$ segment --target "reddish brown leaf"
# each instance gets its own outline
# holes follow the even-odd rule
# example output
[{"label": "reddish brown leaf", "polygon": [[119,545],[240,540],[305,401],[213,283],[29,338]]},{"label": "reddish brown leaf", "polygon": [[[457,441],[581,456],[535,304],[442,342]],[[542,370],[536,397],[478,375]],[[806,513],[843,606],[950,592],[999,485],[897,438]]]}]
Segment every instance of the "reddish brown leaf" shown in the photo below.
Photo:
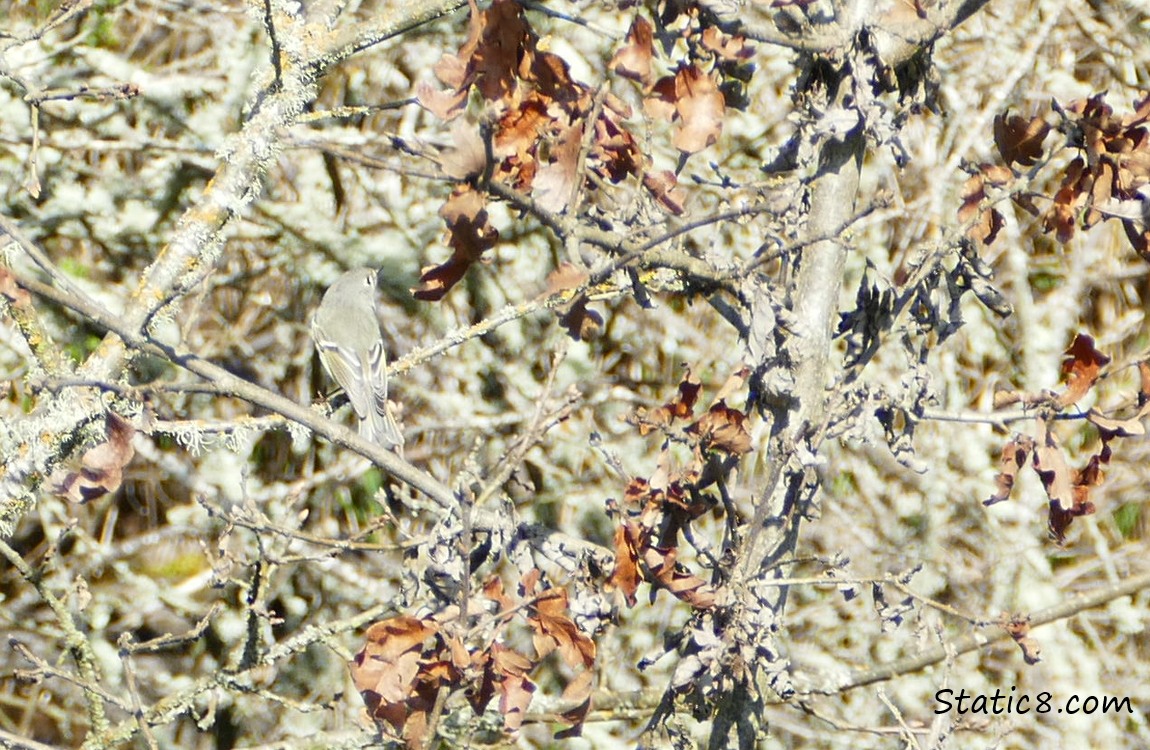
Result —
[{"label": "reddish brown leaf", "polygon": [[475,127],[469,123],[461,120],[452,125],[451,133],[453,148],[442,155],[441,163],[444,173],[456,179],[463,180],[480,175],[487,165],[486,148]]},{"label": "reddish brown leaf", "polygon": [[990,208],[983,210],[983,203],[987,200],[986,187],[988,180],[983,170],[967,178],[962,193],[963,204],[958,211],[958,221],[964,223],[976,219],[968,231],[968,235],[972,240],[987,245],[992,243],[1004,224],[1004,219],[996,209]]},{"label": "reddish brown leaf", "polygon": [[1138,397],[1138,403],[1139,407],[1143,406],[1150,401],[1150,362],[1143,360],[1138,363],[1138,367],[1140,376],[1140,387]]},{"label": "reddish brown leaf", "polygon": [[26,290],[19,286],[11,272],[8,268],[0,267],[0,293],[7,301],[10,305],[21,307],[29,305],[31,301],[31,296]]},{"label": "reddish brown leaf", "polygon": [[636,593],[641,577],[638,566],[638,555],[635,541],[628,533],[626,524],[621,524],[616,527],[614,538],[615,560],[615,566],[608,580],[610,586],[622,592],[629,606],[634,606],[636,602]]},{"label": "reddish brown leaf", "polygon": [[1098,427],[1100,432],[1107,441],[1116,437],[1125,437],[1138,436],[1146,434],[1146,430],[1142,421],[1150,412],[1150,403],[1143,403],[1140,409],[1134,416],[1123,419],[1119,419],[1108,417],[1096,409],[1091,409],[1087,414],[1087,419]]},{"label": "reddish brown leaf", "polygon": [[408,747],[421,746],[427,727],[428,714],[433,709],[439,689],[457,683],[462,675],[455,662],[470,661],[460,643],[449,644],[440,636],[434,622],[406,616],[400,616],[372,624],[367,633],[365,645],[349,665],[355,686],[360,692],[374,720],[386,722],[402,733]]},{"label": "reddish brown leaf", "polygon": [[1080,157],[1075,159],[1067,166],[1061,186],[1054,196],[1053,202],[1044,219],[1044,231],[1054,231],[1059,242],[1066,243],[1072,238],[1076,230],[1078,212],[1085,202],[1085,192],[1079,184],[1085,177],[1085,161]]},{"label": "reddish brown leaf", "polygon": [[731,36],[722,33],[717,27],[709,26],[703,30],[701,39],[703,46],[717,55],[720,59],[734,61],[748,59],[754,55],[754,48],[748,44],[746,38],[740,35]]},{"label": "reddish brown leaf", "polygon": [[1034,440],[1026,435],[1018,434],[1003,447],[1000,459],[1000,470],[996,480],[997,490],[991,497],[984,501],[984,505],[988,506],[1008,499],[1015,483],[1019,472],[1026,464],[1034,449]]},{"label": "reddish brown leaf", "polygon": [[1029,119],[1016,115],[997,115],[994,120],[994,138],[1000,154],[1008,165],[1016,163],[1024,167],[1034,166],[1043,155],[1042,143],[1051,128],[1040,116]]},{"label": "reddish brown leaf", "polygon": [[622,76],[639,82],[648,87],[652,80],[651,65],[653,54],[653,26],[643,16],[637,15],[632,23],[625,40],[625,44],[616,53],[610,63],[610,69]]},{"label": "reddish brown leaf", "polygon": [[491,647],[491,660],[489,666],[494,676],[493,682],[500,695],[499,709],[504,718],[504,730],[511,732],[517,731],[521,726],[536,689],[535,685],[527,676],[534,665],[530,660],[517,652],[498,643],[493,643]]},{"label": "reddish brown leaf", "polygon": [[559,310],[559,319],[571,338],[577,341],[587,341],[595,338],[602,329],[603,319],[599,313],[588,308],[586,297],[581,295],[578,299],[567,307],[565,311]]},{"label": "reddish brown leaf", "polygon": [[569,262],[562,262],[556,269],[549,273],[546,279],[547,294],[552,295],[558,292],[576,289],[586,282],[589,277],[587,273]]},{"label": "reddish brown leaf", "polygon": [[1110,362],[1110,358],[1104,355],[1095,348],[1093,338],[1084,334],[1078,334],[1070,347],[1066,350],[1061,369],[1062,376],[1067,382],[1067,390],[1057,399],[1057,404],[1063,408],[1073,405],[1083,398],[1097,380],[1102,367]]},{"label": "reddish brown leaf", "polygon": [[480,260],[484,252],[494,246],[498,238],[498,231],[490,225],[483,196],[469,186],[458,186],[439,212],[448,228],[448,243],[453,249],[452,257],[442,264],[425,268],[420,278],[420,285],[411,291],[418,300],[439,301],[464,276],[472,264]]},{"label": "reddish brown leaf", "polygon": [[55,493],[73,502],[84,503],[117,490],[122,483],[124,470],[134,456],[133,438],[136,431],[129,422],[113,412],[108,411],[105,420],[105,441],[86,451],[81,460],[80,472],[68,472],[61,478],[56,478],[52,488]]}]

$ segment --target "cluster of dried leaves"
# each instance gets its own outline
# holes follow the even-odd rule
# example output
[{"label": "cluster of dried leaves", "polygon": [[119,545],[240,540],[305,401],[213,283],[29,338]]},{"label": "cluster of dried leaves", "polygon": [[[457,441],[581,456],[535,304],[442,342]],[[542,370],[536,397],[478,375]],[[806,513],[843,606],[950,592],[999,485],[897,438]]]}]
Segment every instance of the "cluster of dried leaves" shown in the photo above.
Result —
[{"label": "cluster of dried leaves", "polygon": [[988,506],[1008,499],[1020,471],[1029,463],[1040,478],[1049,500],[1048,524],[1052,537],[1061,542],[1073,518],[1094,513],[1095,507],[1090,499],[1091,491],[1104,481],[1102,467],[1111,461],[1113,441],[1118,438],[1146,434],[1142,421],[1150,412],[1150,363],[1142,362],[1138,364],[1141,380],[1135,413],[1125,416],[1105,413],[1096,407],[1086,411],[1085,419],[1096,428],[1101,441],[1101,447],[1080,469],[1071,468],[1057,435],[1051,428],[1053,422],[1068,409],[1079,403],[1095,385],[1110,359],[1096,349],[1092,337],[1079,334],[1066,352],[1061,373],[1067,385],[1062,392],[1043,391],[1035,395],[1006,390],[996,395],[996,407],[1020,404],[1035,410],[1035,427],[1033,435],[1018,433],[1002,449],[996,492],[984,502]]},{"label": "cluster of dried leaves", "polygon": [[[419,618],[401,615],[373,624],[366,634],[366,644],[350,664],[355,685],[381,730],[387,734],[388,724],[410,748],[423,748],[435,712],[453,693],[462,692],[477,716],[483,713],[496,694],[505,732],[518,731],[537,688],[530,676],[549,654],[557,652],[569,669],[577,670],[564,689],[561,700],[570,707],[559,718],[571,726],[555,735],[559,738],[577,736],[590,706],[596,651],[595,641],[580,631],[568,614],[568,594],[564,588],[543,585],[540,572],[534,569],[520,580],[516,594],[506,592],[499,577],[490,579],[482,590],[493,611],[481,615],[482,624],[464,623],[454,612],[441,616]],[[533,655],[527,655],[507,645],[508,630],[515,623],[526,623],[532,633]]]},{"label": "cluster of dried leaves", "polygon": [[[630,419],[643,435],[656,435],[664,439],[656,470],[649,478],[635,477],[627,484],[621,504],[610,503],[610,508],[617,521],[614,541],[616,558],[610,581],[633,607],[640,582],[652,583],[651,598],[661,588],[698,609],[709,609],[716,604],[716,586],[688,570],[678,561],[680,538],[692,522],[721,505],[719,498],[703,491],[721,479],[724,461],[751,452],[751,439],[746,427],[747,413],[728,406],[726,401],[743,387],[749,372],[744,369],[734,374],[721,389],[710,406],[696,417],[694,411],[702,385],[688,368],[679,385],[677,395],[662,406],[649,411],[640,409]],[[685,466],[674,466],[673,444],[687,445],[692,454]]]},{"label": "cluster of dried leaves", "polygon": [[[1104,93],[1076,101],[1063,108],[1055,101],[1051,106],[1060,119],[1058,130],[1067,138],[1062,146],[1080,152],[1061,171],[1061,184],[1045,210],[1040,210],[1035,194],[1016,192],[1012,196],[1016,204],[1032,215],[1041,218],[1043,231],[1054,234],[1061,244],[1070,241],[1078,229],[1088,229],[1111,217],[1120,221],[1133,249],[1150,261],[1150,199],[1143,190],[1150,182],[1150,94],[1133,103],[1133,113],[1118,118],[1104,99]],[[1042,143],[1053,128],[1042,115],[1026,118],[1016,115],[998,115],[994,125],[995,143],[1006,166],[981,164],[963,187],[963,204],[958,213],[961,222],[973,222],[968,236],[989,246],[1005,222],[998,209],[985,207],[988,187],[1005,188],[1019,178],[1019,169],[1040,168],[1049,157]]]},{"label": "cluster of dried leaves", "polygon": [[[573,211],[582,201],[583,191],[597,191],[635,177],[650,197],[669,214],[682,215],[684,195],[673,171],[654,169],[626,123],[634,115],[630,106],[606,88],[597,89],[573,78],[564,59],[546,50],[516,0],[497,0],[482,11],[472,0],[469,35],[457,53],[444,55],[434,72],[447,89],[439,90],[425,83],[418,88],[418,102],[443,120],[454,120],[465,113],[470,99],[478,99],[480,126],[462,121],[451,130],[456,145],[441,161],[445,174],[460,181],[440,211],[453,255],[445,262],[424,269],[414,295],[420,300],[439,301],[497,241],[500,233],[488,221],[486,185],[492,180],[532,201],[535,209],[548,215]],[[725,34],[701,22],[697,7],[670,4],[658,21],[668,54],[677,38],[686,41],[686,58],[675,63],[674,72],[655,79],[655,31],[652,23],[638,14],[622,47],[616,53],[609,67],[619,76],[639,82],[643,88],[645,113],[652,118],[676,123],[672,143],[685,157],[714,144],[720,135],[727,106],[742,104],[742,86],[754,70],[747,61],[753,51],[744,38]]]}]

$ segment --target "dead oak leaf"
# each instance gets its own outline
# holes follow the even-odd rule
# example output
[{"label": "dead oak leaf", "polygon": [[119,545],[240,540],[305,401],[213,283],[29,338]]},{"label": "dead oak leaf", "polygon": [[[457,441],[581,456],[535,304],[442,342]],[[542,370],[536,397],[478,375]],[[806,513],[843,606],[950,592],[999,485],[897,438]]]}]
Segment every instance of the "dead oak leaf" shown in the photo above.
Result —
[{"label": "dead oak leaf", "polygon": [[1074,508],[1074,484],[1072,474],[1056,436],[1049,430],[1045,418],[1036,418],[1036,425],[1034,467],[1042,482],[1047,495],[1051,502],[1051,507],[1066,511]]},{"label": "dead oak leaf", "polygon": [[625,45],[617,51],[608,66],[612,71],[622,76],[639,82],[646,86],[650,85],[652,77],[651,65],[653,56],[653,26],[642,16],[637,14],[626,36]]},{"label": "dead oak leaf", "polygon": [[420,278],[420,285],[411,291],[418,300],[437,301],[443,298],[452,287],[461,280],[472,264],[481,260],[484,252],[494,246],[499,236],[498,231],[490,225],[484,197],[469,186],[458,186],[438,212],[447,226],[449,246],[454,250],[452,255],[445,263],[424,268]]},{"label": "dead oak leaf", "polygon": [[588,670],[595,664],[596,648],[593,640],[580,631],[568,614],[568,596],[566,590],[561,588],[551,588],[538,593],[533,604],[529,606],[527,619],[534,631],[533,641],[539,660],[558,648],[565,662],[572,667],[581,666]]},{"label": "dead oak leaf", "polygon": [[[687,572],[676,564],[677,548],[648,546],[643,554],[643,560],[651,580],[678,598],[699,609],[710,609],[714,607],[717,598],[715,588],[701,578]],[[651,594],[653,598],[657,590],[653,588]]]},{"label": "dead oak leaf", "polygon": [[1043,140],[1052,128],[1042,117],[1027,118],[1017,115],[1000,114],[995,117],[993,127],[995,142],[1001,156],[1008,165],[1015,164],[1025,167],[1034,166],[1043,155]]},{"label": "dead oak leaf", "polygon": [[643,176],[643,185],[655,200],[657,204],[669,213],[676,216],[681,216],[685,211],[686,192],[679,185],[675,175],[670,169],[657,172],[646,172]]},{"label": "dead oak leaf", "polygon": [[721,400],[701,416],[690,429],[699,435],[700,445],[706,448],[722,450],[733,455],[742,455],[752,451],[751,437],[745,425],[747,417],[744,413],[729,407]]}]

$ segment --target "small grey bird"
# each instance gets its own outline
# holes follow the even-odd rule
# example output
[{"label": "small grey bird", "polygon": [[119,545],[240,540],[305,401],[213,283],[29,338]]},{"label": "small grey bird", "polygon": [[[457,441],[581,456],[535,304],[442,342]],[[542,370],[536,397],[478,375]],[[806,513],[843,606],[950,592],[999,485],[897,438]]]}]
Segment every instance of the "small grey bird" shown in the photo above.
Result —
[{"label": "small grey bird", "polygon": [[388,406],[388,390],[385,353],[375,307],[376,271],[368,268],[355,268],[343,274],[325,293],[311,321],[311,332],[325,370],[346,393],[359,422],[359,435],[385,447],[402,449],[403,438]]}]

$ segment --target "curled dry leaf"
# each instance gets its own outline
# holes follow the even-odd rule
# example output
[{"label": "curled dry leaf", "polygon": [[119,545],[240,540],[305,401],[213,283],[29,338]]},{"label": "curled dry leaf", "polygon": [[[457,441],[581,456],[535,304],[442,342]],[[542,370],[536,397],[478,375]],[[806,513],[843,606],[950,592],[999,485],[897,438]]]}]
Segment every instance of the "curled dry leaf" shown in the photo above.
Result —
[{"label": "curled dry leaf", "polygon": [[[677,548],[648,546],[644,552],[643,561],[651,580],[678,598],[699,609],[709,609],[715,606],[716,592],[714,588],[701,578],[687,572],[680,566],[676,564]],[[657,589],[652,589],[651,594],[654,598]]]},{"label": "curled dry leaf", "polygon": [[1019,472],[1026,464],[1034,450],[1034,440],[1026,435],[1018,434],[1003,447],[1000,459],[1000,471],[996,478],[997,490],[992,496],[983,502],[988,506],[1008,499],[1015,483]]},{"label": "curled dry leaf", "polygon": [[1068,507],[1060,505],[1052,500],[1049,509],[1048,525],[1051,536],[1058,542],[1062,542],[1066,532],[1074,518],[1095,513],[1095,507],[1089,498],[1092,489],[1102,483],[1103,475],[1101,469],[1102,455],[1094,455],[1083,469],[1074,472],[1072,483],[1072,504]]},{"label": "curled dry leaf", "polygon": [[461,280],[471,265],[481,260],[484,252],[494,246],[499,236],[498,231],[490,224],[485,204],[485,197],[469,186],[458,186],[439,212],[447,225],[448,243],[453,251],[452,257],[440,265],[425,267],[420,278],[420,285],[411,291],[416,298],[427,301],[437,301],[443,298],[452,287]]},{"label": "curled dry leaf", "polygon": [[499,643],[493,643],[490,650],[491,658],[488,665],[495,688],[500,694],[499,710],[504,719],[504,730],[511,732],[517,731],[521,726],[536,689],[536,685],[527,677],[534,665],[527,657]]},{"label": "curled dry leaf", "polygon": [[106,413],[105,428],[105,441],[88,450],[82,457],[80,471],[67,473],[53,483],[53,492],[73,502],[84,503],[117,490],[122,483],[124,470],[134,456],[133,438],[136,431],[127,420],[111,411]]},{"label": "curled dry leaf", "polygon": [[686,192],[679,186],[677,178],[669,169],[657,172],[646,172],[643,176],[643,185],[662,208],[673,215],[681,216],[685,211]]},{"label": "curled dry leaf", "polygon": [[1061,372],[1067,383],[1066,391],[1057,399],[1057,404],[1063,408],[1073,405],[1082,399],[1098,379],[1102,367],[1110,362],[1110,358],[1104,355],[1095,348],[1093,338],[1084,334],[1077,334],[1070,347],[1066,350]]},{"label": "curled dry leaf", "polygon": [[374,720],[386,722],[403,735],[408,747],[421,747],[427,730],[429,712],[433,709],[438,691],[443,687],[457,683],[461,676],[461,670],[468,666],[469,656],[461,644],[450,644],[440,635],[438,626],[432,621],[406,616],[400,616],[374,623],[366,633],[364,646],[349,664],[354,683]]},{"label": "curled dry leaf", "polygon": [[1146,434],[1146,428],[1142,421],[1146,416],[1150,415],[1150,403],[1143,403],[1136,414],[1125,419],[1109,418],[1097,409],[1091,409],[1087,414],[1087,419],[1099,428],[1105,442],[1117,437],[1127,437],[1138,436]]},{"label": "curled dry leaf", "polygon": [[1004,622],[1002,626],[1020,648],[1027,664],[1032,665],[1041,661],[1041,649],[1037,641],[1030,637],[1030,625],[1029,618],[1019,617],[1011,617]]},{"label": "curled dry leaf", "polygon": [[586,670],[594,666],[596,655],[596,646],[592,639],[580,631],[568,614],[568,594],[564,588],[549,588],[534,595],[534,603],[529,605],[527,619],[534,631],[534,644],[539,660],[558,648],[565,662],[572,667],[582,666]]},{"label": "curled dry leaf", "polygon": [[685,419],[691,417],[701,388],[701,383],[688,365],[679,384],[677,394],[673,399],[661,406],[649,411],[639,407],[629,421],[639,428],[640,435],[646,435],[654,429],[660,429],[670,426],[676,418]]},{"label": "curled dry leaf", "polygon": [[552,160],[538,168],[534,181],[534,198],[538,206],[544,210],[554,213],[560,213],[567,208],[573,196],[578,177],[579,156],[582,144],[583,130],[582,124],[578,123],[561,131],[551,152]]},{"label": "curled dry leaf", "polygon": [[703,30],[701,38],[703,47],[712,52],[720,59],[730,61],[738,61],[748,59],[754,55],[754,48],[747,41],[746,37],[739,35],[728,35],[721,32],[717,27],[709,26]]},{"label": "curled dry leaf", "polygon": [[1074,507],[1074,484],[1072,475],[1057,437],[1049,430],[1046,421],[1042,418],[1036,418],[1034,466],[1041,480],[1052,507],[1067,511]]},{"label": "curled dry leaf", "polygon": [[608,586],[621,592],[629,606],[634,606],[637,600],[636,593],[642,578],[638,566],[639,558],[638,551],[640,543],[637,526],[623,523],[617,526],[614,535],[615,566],[608,579]]}]

